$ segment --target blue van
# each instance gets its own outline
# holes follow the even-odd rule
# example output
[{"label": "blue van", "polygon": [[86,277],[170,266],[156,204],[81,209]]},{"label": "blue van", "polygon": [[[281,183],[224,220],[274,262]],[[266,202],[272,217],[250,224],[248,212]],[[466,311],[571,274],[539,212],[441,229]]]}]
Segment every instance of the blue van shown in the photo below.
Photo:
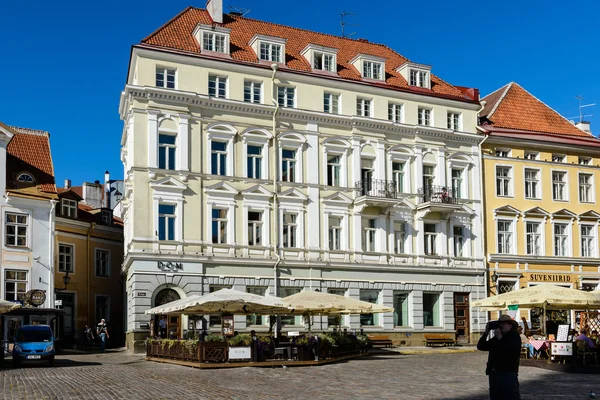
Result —
[{"label": "blue van", "polygon": [[55,350],[54,336],[51,328],[47,325],[24,325],[19,328],[15,337],[14,347],[12,353],[13,361],[13,365],[17,366],[22,362],[26,362],[35,361],[33,362],[46,361],[50,366],[54,366]]}]

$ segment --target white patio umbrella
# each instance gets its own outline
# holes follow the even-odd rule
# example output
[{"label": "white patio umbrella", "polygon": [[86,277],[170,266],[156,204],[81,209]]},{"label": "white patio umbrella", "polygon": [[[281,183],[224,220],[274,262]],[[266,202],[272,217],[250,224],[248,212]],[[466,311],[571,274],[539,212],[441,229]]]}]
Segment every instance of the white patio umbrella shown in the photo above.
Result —
[{"label": "white patio umbrella", "polygon": [[4,300],[0,300],[0,314],[3,314],[9,312],[13,310],[21,307],[21,305],[19,304]]},{"label": "white patio umbrella", "polygon": [[367,314],[376,313],[391,312],[395,309],[339,295],[328,293],[313,291],[302,291],[282,299],[284,302],[289,303],[290,307],[294,309],[293,313],[298,314]]}]

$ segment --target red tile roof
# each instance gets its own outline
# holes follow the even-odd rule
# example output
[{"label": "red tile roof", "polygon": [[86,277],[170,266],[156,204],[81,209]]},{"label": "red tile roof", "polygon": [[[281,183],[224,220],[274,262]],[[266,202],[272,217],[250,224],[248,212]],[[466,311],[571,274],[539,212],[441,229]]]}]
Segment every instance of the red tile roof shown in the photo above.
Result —
[{"label": "red tile roof", "polygon": [[22,188],[17,186],[16,179],[19,173],[24,172],[28,172],[35,178],[37,186],[41,192],[55,194],[56,190],[52,158],[50,149],[49,136],[48,132],[44,131],[15,127],[9,127],[15,134],[7,146],[7,182],[6,186],[7,190],[12,190],[21,191]]},{"label": "red tile roof", "polygon": [[590,137],[591,135],[579,129],[554,110],[528,92],[516,83],[512,82],[481,99],[487,102],[480,115],[490,121],[493,127],[512,129],[551,134]]},{"label": "red tile roof", "polygon": [[[287,39],[285,50],[286,67],[293,71],[300,71],[304,73],[312,73],[311,66],[300,52],[310,43],[337,49],[338,76],[345,80],[362,81],[361,73],[349,62],[358,54],[365,54],[385,58],[386,84],[369,81],[368,84],[378,86],[442,97],[447,97],[465,101],[478,101],[437,77],[431,74],[431,89],[409,86],[404,78],[394,70],[409,60],[384,45],[377,44],[362,40],[355,40],[247,18],[238,15],[224,14],[221,26],[230,29],[230,52],[233,61],[260,65],[257,56],[249,43],[255,34],[273,36]],[[188,7],[149,36],[142,40],[142,44],[172,49],[202,56],[200,45],[192,35],[197,24],[214,25],[208,12],[203,9]],[[227,62],[228,58],[218,58]]]}]

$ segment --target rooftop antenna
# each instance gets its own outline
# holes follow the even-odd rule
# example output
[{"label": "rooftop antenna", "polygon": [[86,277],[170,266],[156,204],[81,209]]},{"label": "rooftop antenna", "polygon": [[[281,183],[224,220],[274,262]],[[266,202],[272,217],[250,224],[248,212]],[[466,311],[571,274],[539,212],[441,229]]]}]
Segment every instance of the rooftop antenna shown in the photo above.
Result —
[{"label": "rooftop antenna", "polygon": [[251,9],[244,8],[240,7],[232,6],[230,3],[228,7],[231,14],[238,15],[243,17],[251,11]]},{"label": "rooftop antenna", "polygon": [[341,15],[341,19],[340,23],[342,32],[342,38],[348,38],[356,33],[357,32],[353,32],[351,33],[346,35],[345,32],[345,26],[359,26],[359,24],[349,24],[345,22],[345,17],[348,16],[352,16],[356,15],[356,14],[343,11],[340,15]]},{"label": "rooftop antenna", "polygon": [[584,122],[584,118],[593,116],[593,114],[584,114],[584,112],[583,108],[587,107],[591,107],[596,105],[596,103],[584,104],[582,104],[584,97],[580,95],[576,96],[575,97],[580,100],[579,101],[579,116],[575,117],[568,118],[568,119],[572,119],[579,118],[579,123],[580,123]]}]

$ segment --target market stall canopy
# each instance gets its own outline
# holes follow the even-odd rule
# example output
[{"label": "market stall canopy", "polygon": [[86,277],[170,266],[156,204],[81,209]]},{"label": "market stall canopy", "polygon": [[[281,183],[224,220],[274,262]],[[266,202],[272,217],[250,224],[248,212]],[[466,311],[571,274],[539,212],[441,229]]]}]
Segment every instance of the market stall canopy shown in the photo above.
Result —
[{"label": "market stall canopy", "polygon": [[19,304],[4,300],[0,300],[0,314],[3,314],[15,309],[19,308],[22,306]]},{"label": "market stall canopy", "polygon": [[276,297],[265,297],[253,294],[230,289],[223,289],[204,295],[194,295],[146,310],[146,314],[169,314],[173,313],[186,314],[269,314],[277,313],[282,314],[290,311],[290,306],[280,298]]},{"label": "market stall canopy", "polygon": [[501,294],[472,302],[472,306],[479,307],[490,311],[495,310],[505,309],[511,306],[517,306],[521,308],[546,307],[548,309],[600,309],[600,292],[588,292],[545,283],[526,288]]},{"label": "market stall canopy", "polygon": [[327,293],[312,291],[302,291],[282,299],[285,303],[289,303],[294,310],[293,314],[365,314],[376,313],[391,312],[395,309],[389,307],[385,307],[375,304],[350,298],[343,296]]}]

